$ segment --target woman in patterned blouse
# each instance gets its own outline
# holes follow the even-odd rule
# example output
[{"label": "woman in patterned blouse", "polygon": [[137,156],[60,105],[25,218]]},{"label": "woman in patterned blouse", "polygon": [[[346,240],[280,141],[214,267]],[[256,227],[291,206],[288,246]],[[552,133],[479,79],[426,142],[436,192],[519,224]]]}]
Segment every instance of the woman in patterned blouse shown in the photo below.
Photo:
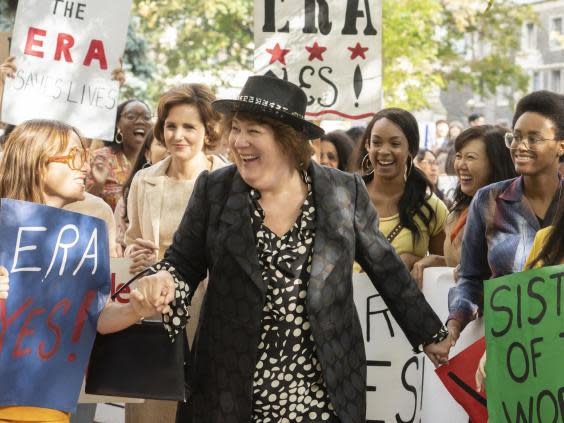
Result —
[{"label": "woman in patterned blouse", "polygon": [[449,293],[449,314],[448,327],[453,339],[457,339],[462,329],[482,312],[483,302],[483,282],[488,279],[522,271],[532,246],[535,235],[540,229],[550,225],[555,214],[563,189],[562,179],[558,171],[560,162],[564,159],[564,96],[549,91],[536,91],[522,98],[518,103],[513,120],[513,132],[507,133],[505,139],[519,177],[489,185],[479,190],[472,200],[464,233],[458,283]]},{"label": "woman in patterned blouse", "polygon": [[366,421],[366,361],[363,337],[352,296],[352,266],[355,259],[361,264],[416,350],[422,345],[434,363],[445,362],[448,339],[440,321],[427,303],[396,253],[378,230],[377,217],[361,177],[312,163],[308,140],[319,137],[324,130],[304,120],[307,98],[301,89],[289,82],[265,76],[250,77],[237,100],[221,100],[213,103],[216,110],[227,115],[226,124],[235,165],[200,175],[182,221],[163,260],[153,268],[156,273],[140,280],[139,287],[151,304],[160,309],[171,301],[172,311],[164,317],[165,328],[172,334],[184,329],[187,319],[187,306],[201,279],[209,273],[208,290],[203,304],[194,347],[192,393],[189,403],[179,406],[178,422],[218,423],[223,422],[303,422],[360,423]]}]

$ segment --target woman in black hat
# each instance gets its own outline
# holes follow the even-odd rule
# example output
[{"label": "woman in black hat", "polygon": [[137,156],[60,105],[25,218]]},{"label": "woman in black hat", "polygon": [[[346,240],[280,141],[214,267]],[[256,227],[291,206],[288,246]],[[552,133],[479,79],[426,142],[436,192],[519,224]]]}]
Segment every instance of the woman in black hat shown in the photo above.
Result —
[{"label": "woman in black hat", "polygon": [[140,280],[140,289],[159,310],[170,302],[172,311],[164,317],[165,327],[173,334],[183,329],[188,318],[186,308],[199,282],[209,271],[209,283],[200,318],[193,356],[193,394],[188,405],[179,407],[178,422],[331,422],[358,423],[366,421],[366,360],[361,329],[353,300],[351,267],[356,259],[367,272],[415,349],[423,346],[434,363],[446,361],[447,340],[442,324],[425,300],[400,259],[378,230],[377,218],[361,178],[312,163],[308,140],[319,137],[324,130],[304,119],[307,100],[304,92],[289,82],[265,76],[254,76],[249,79],[237,100],[221,100],[213,103],[214,109],[225,114],[235,165],[200,175],[185,214],[163,261],[154,266],[155,274]]}]

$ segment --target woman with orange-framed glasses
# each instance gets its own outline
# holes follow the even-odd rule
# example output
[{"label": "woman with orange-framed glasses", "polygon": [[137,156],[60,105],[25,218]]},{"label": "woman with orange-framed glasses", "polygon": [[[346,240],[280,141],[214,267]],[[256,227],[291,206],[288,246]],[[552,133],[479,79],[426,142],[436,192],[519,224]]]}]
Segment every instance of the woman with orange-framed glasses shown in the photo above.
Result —
[{"label": "woman with orange-framed glasses", "polygon": [[[38,203],[59,208],[75,201],[84,199],[85,180],[89,167],[88,152],[84,146],[84,139],[75,128],[61,122],[45,120],[31,120],[18,125],[8,137],[0,164],[0,197]],[[143,318],[155,315],[158,311],[151,306],[143,303],[144,298],[138,291],[134,291],[130,297],[130,304],[115,303],[108,301],[100,313],[97,325],[98,332],[109,333],[124,329]],[[0,406],[0,423],[31,422],[69,423],[69,413],[59,410],[31,407],[26,404],[15,404],[8,406]],[[0,301],[9,297],[9,273],[0,261]],[[44,384],[52,381],[30,381],[28,383]],[[61,372],[59,377],[65,377],[65,373]]]}]

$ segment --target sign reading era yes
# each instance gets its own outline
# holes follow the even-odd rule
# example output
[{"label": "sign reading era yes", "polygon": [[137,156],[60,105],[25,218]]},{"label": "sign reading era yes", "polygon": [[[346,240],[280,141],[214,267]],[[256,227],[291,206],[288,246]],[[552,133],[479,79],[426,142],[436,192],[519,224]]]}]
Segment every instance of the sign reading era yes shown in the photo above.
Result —
[{"label": "sign reading era yes", "polygon": [[319,119],[366,119],[381,108],[381,0],[255,0],[255,18],[254,22],[255,46],[254,68],[256,74],[272,74],[295,83],[305,91],[308,97],[307,117]]},{"label": "sign reading era yes", "polygon": [[521,422],[536,423],[564,421],[564,264],[510,275],[486,281],[484,285],[485,289],[484,303],[486,330],[487,361],[486,366],[489,422]]},{"label": "sign reading era yes", "polygon": [[111,79],[111,72],[118,67],[125,45],[131,0],[82,0],[78,1],[64,0],[19,0],[11,46],[11,55],[16,57],[17,73],[14,79],[7,79],[4,90],[2,113],[4,123],[17,124],[29,119],[38,118],[60,120],[77,127],[86,137],[108,140],[113,139],[119,84]]},{"label": "sign reading era yes", "polygon": [[26,405],[71,411],[75,408],[85,370],[95,336],[98,317],[106,302],[110,289],[110,273],[106,226],[102,220],[79,214],[28,202],[0,199],[0,263],[9,270],[10,290],[8,300],[0,300],[0,405]]}]

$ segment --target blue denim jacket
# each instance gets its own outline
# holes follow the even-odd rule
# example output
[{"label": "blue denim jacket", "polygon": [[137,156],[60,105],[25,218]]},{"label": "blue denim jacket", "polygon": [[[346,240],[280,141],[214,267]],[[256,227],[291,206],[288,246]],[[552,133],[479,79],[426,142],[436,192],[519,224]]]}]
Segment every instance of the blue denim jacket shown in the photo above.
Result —
[{"label": "blue denim jacket", "polygon": [[[449,319],[455,319],[461,322],[463,327],[483,312],[483,282],[489,279],[520,271],[522,270],[531,249],[536,232],[541,228],[541,224],[524,196],[522,176],[493,184],[479,190],[472,200],[463,238],[458,284],[449,291]],[[556,211],[562,187],[562,178],[560,189],[557,191],[544,219],[542,227],[550,225]]]}]

